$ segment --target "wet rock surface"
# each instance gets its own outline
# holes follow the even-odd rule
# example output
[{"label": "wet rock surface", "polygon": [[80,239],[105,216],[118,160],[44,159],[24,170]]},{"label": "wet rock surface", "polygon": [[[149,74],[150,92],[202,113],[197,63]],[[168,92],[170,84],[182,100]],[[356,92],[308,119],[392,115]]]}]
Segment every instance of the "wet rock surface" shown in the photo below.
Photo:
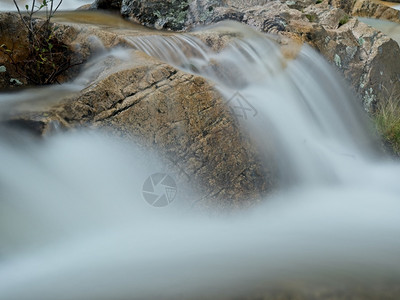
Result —
[{"label": "wet rock surface", "polygon": [[[36,135],[51,133],[53,125],[69,130],[80,127],[101,129],[113,135],[134,140],[147,149],[158,150],[167,163],[181,175],[180,179],[194,186],[203,198],[196,205],[203,207],[210,206],[224,208],[242,207],[256,203],[260,197],[275,186],[272,171],[265,172],[255,150],[246,136],[240,129],[221,95],[203,78],[185,73],[135,50],[131,50],[129,58],[107,55],[112,48],[126,46],[127,42],[122,35],[88,26],[64,27],[65,35],[59,35],[61,39],[79,52],[84,60],[96,55],[101,58],[85,66],[97,65],[98,69],[88,82],[89,85],[76,95],[67,96],[44,106],[39,106],[28,113],[19,113],[8,115],[9,125],[18,124],[18,128],[25,128]],[[209,41],[217,40],[224,45],[215,33],[208,36],[202,33],[201,38]]]},{"label": "wet rock surface", "polygon": [[123,0],[122,2],[121,13],[123,16],[147,26],[153,26],[158,29],[167,28],[175,30],[180,30],[184,28],[185,21],[187,17],[189,6],[189,1],[185,0],[180,1],[176,0],[156,1]]},{"label": "wet rock surface", "polygon": [[[306,0],[292,1],[277,1],[255,0],[251,1],[231,0],[197,0],[189,1],[189,7],[184,8],[185,19],[184,26],[164,26],[160,20],[164,15],[156,16],[150,7],[154,8],[163,5],[161,11],[167,11],[169,18],[176,14],[164,7],[173,6],[171,1],[123,1],[125,8],[126,15],[145,25],[159,28],[168,28],[176,30],[189,29],[199,25],[206,25],[229,19],[239,21],[255,27],[261,31],[291,38],[300,42],[306,42],[314,47],[340,71],[351,84],[355,93],[359,96],[366,110],[372,112],[377,103],[386,99],[389,93],[399,90],[400,66],[400,52],[398,44],[378,31],[371,28],[356,20],[355,16],[364,16],[399,21],[399,11],[381,4],[369,0],[347,1],[310,1]],[[139,6],[149,8],[137,10]]]}]

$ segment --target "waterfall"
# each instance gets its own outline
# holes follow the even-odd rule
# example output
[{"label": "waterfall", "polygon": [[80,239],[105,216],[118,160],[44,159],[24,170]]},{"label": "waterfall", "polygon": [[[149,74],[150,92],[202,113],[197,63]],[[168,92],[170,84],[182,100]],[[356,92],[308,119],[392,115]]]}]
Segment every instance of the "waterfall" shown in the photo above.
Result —
[{"label": "waterfall", "polygon": [[[350,289],[361,286],[366,291],[375,284],[385,288],[388,283],[398,284],[400,276],[400,210],[398,181],[400,170],[398,164],[383,157],[373,145],[377,143],[368,122],[351,94],[327,63],[314,51],[306,46],[299,47],[293,56],[287,57],[272,38],[257,33],[249,28],[230,23],[224,23],[207,30],[221,31],[229,28],[234,33],[224,49],[214,52],[199,38],[186,34],[166,36],[128,37],[127,41],[135,48],[184,70],[207,77],[224,96],[229,107],[268,160],[275,159],[280,175],[281,187],[252,210],[229,216],[210,216],[196,213],[180,205],[179,198],[196,197],[188,190],[183,193],[170,205],[157,209],[147,203],[146,188],[168,178],[161,174],[166,170],[155,154],[145,153],[129,142],[111,139],[98,133],[76,132],[50,137],[42,144],[24,137],[1,131],[0,156],[0,298],[7,300],[36,299],[178,299],[222,299],[267,293],[271,289],[316,286]],[[176,186],[168,182],[171,193],[176,193]]]},{"label": "waterfall", "polygon": [[262,151],[280,164],[279,169],[282,173],[282,179],[291,182],[342,181],[354,176],[349,165],[353,165],[353,170],[357,169],[359,164],[377,151],[373,145],[378,144],[366,119],[360,110],[356,101],[340,78],[317,53],[305,45],[298,50],[295,59],[284,55],[274,40],[243,25],[227,21],[209,31],[234,31],[236,38],[220,52],[213,51],[199,39],[190,35],[133,37],[128,40],[134,47],[184,70],[209,78],[226,98],[227,103],[233,112],[248,130],[248,134],[260,142]]}]

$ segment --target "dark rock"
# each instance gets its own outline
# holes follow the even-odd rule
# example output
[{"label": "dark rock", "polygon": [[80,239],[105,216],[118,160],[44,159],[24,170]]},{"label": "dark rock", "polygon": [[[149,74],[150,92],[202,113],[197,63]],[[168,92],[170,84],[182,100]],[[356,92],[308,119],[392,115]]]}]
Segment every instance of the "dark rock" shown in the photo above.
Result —
[{"label": "dark rock", "polygon": [[184,27],[189,7],[189,0],[166,0],[162,1],[156,0],[141,1],[135,0],[122,0],[121,15],[144,25],[159,28],[157,29],[166,28],[176,30],[182,30]]},{"label": "dark rock", "polygon": [[9,120],[1,122],[1,125],[4,126],[9,127],[13,129],[21,130],[30,134],[34,136],[38,137],[42,136],[46,126],[45,122],[41,121],[37,121],[29,119],[11,119],[13,120]]},{"label": "dark rock", "polygon": [[[0,89],[11,88],[12,86],[10,80],[17,79],[21,82],[26,83],[26,81],[21,74],[18,74],[12,64],[12,59],[16,62],[26,60],[29,56],[28,32],[18,15],[11,13],[0,13],[0,46],[3,46],[0,50],[0,65],[1,69],[0,74]],[[12,55],[7,53],[7,51],[12,51]]]},{"label": "dark rock", "polygon": [[89,9],[104,9],[119,10],[121,9],[122,1],[123,0],[96,0],[90,7]]},{"label": "dark rock", "polygon": [[387,0],[383,0],[381,1],[392,3],[400,3],[400,0],[389,0],[391,1]]}]

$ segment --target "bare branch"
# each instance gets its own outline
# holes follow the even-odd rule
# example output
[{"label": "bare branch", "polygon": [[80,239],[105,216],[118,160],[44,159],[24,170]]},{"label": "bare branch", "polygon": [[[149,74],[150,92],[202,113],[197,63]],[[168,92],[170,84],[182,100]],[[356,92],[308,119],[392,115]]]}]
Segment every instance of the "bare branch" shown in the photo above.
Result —
[{"label": "bare branch", "polygon": [[27,22],[25,21],[18,5],[16,1],[17,0],[13,0],[14,4],[17,9],[19,15],[23,23],[27,28],[29,31],[29,26]]},{"label": "bare branch", "polygon": [[54,14],[54,13],[58,10],[61,5],[63,1],[64,0],[60,0],[59,3],[54,11],[53,16]]}]

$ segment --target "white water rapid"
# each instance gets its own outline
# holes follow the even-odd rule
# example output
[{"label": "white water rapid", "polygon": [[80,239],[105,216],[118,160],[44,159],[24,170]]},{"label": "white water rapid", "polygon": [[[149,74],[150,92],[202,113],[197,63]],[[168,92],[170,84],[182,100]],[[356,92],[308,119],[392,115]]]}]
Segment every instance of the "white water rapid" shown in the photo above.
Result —
[{"label": "white water rapid", "polygon": [[[209,78],[225,97],[228,105],[268,160],[274,159],[279,170],[279,188],[251,210],[228,216],[210,216],[192,211],[184,204],[197,200],[195,196],[178,185],[176,201],[163,208],[152,207],[144,199],[143,189],[147,178],[154,173],[167,171],[154,154],[143,154],[134,144],[104,137],[98,133],[76,131],[47,137],[44,143],[2,132],[0,150],[0,299],[14,300],[165,299],[224,299],[268,295],[275,299],[270,290],[298,288],[297,300],[306,287],[312,286],[303,299],[324,299],[318,287],[331,288],[340,295],[360,287],[368,295],[370,287],[375,293],[381,287],[385,296],[400,285],[400,166],[376,150],[378,143],[363,112],[331,67],[313,50],[303,45],[292,59],[285,57],[274,41],[246,27],[231,23],[224,23],[207,30],[223,31],[229,28],[236,35],[221,53],[214,52],[198,39],[188,35],[136,37],[128,38],[132,46],[182,69]],[[0,94],[3,103],[9,103],[12,96]],[[365,299],[357,294],[354,299]]]}]

